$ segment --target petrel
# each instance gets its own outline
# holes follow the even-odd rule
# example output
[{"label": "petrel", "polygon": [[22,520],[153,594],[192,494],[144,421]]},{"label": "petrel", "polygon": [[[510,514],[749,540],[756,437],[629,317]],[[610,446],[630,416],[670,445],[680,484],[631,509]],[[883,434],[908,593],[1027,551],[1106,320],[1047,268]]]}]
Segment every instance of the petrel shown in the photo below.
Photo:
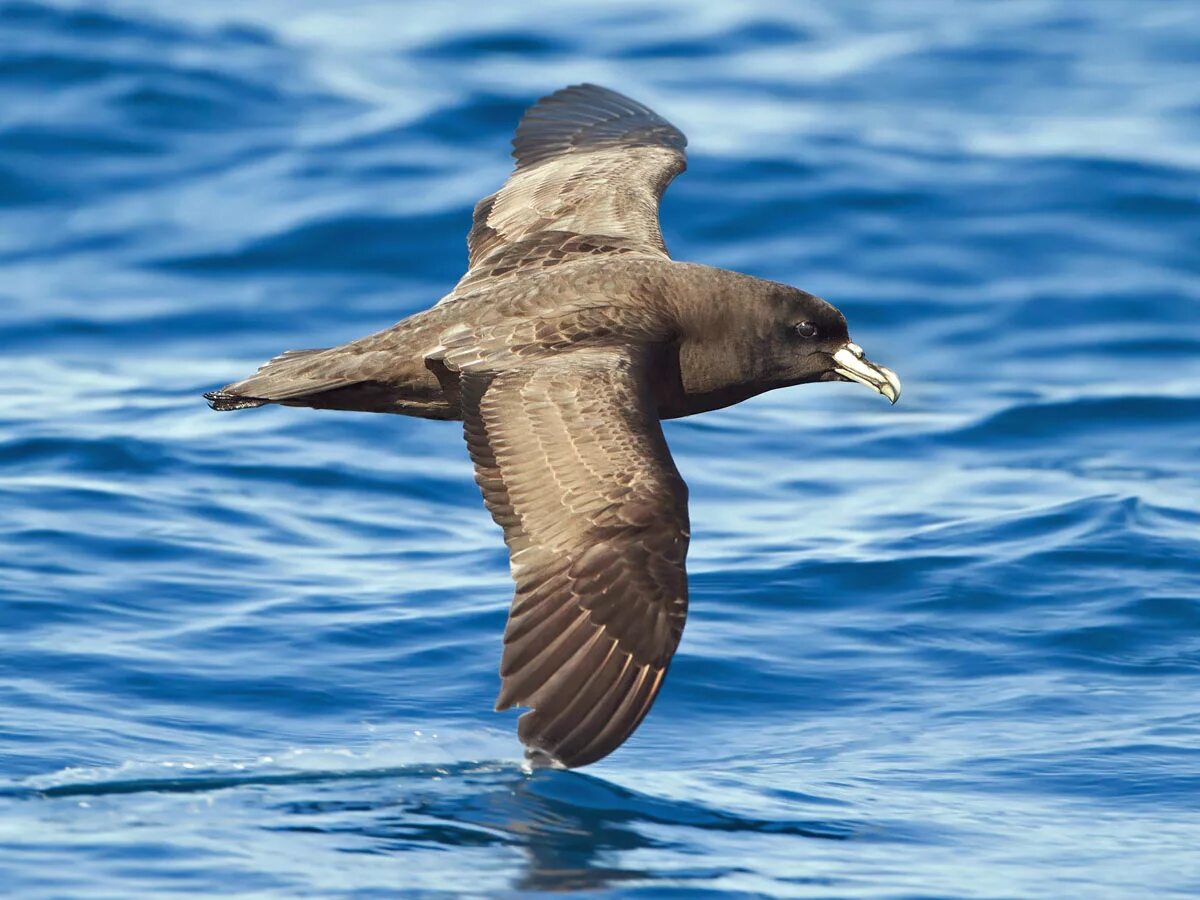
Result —
[{"label": "petrel", "polygon": [[545,96],[524,114],[513,141],[515,169],[500,189],[474,206],[467,271],[445,298],[385,330],[334,348],[286,351],[246,379],[204,395],[216,411],[274,404],[460,420],[486,506],[503,530],[516,589],[505,631],[496,710],[525,706],[517,732],[532,760],[573,768],[597,761],[619,747],[640,724],[658,693],[683,631],[688,602],[685,560],[689,539],[687,489],[672,459],[659,421],[722,408],[772,389],[819,381],[859,381],[896,403],[901,388],[896,374],[867,360],[835,306],[803,290],[731,271],[670,259],[660,231],[657,206],[666,187],[686,166],[684,134],[647,107],[607,88],[582,83]]}]

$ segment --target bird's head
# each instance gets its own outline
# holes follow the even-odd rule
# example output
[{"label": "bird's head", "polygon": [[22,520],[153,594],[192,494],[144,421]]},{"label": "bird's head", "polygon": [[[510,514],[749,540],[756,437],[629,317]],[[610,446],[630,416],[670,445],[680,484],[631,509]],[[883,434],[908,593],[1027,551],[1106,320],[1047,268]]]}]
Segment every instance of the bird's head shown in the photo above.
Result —
[{"label": "bird's head", "polygon": [[863,350],[850,339],[844,315],[822,298],[789,286],[723,270],[704,269],[704,274],[716,280],[717,290],[696,300],[697,293],[689,282],[679,294],[683,299],[677,303],[681,333],[678,345],[681,380],[687,399],[684,411],[670,413],[676,415],[724,407],[768,390],[800,384],[824,381],[850,381],[864,384],[895,403],[900,393],[900,381],[893,372],[866,359]]},{"label": "bird's head", "polygon": [[765,333],[763,363],[766,370],[763,374],[778,386],[824,381],[845,381],[858,382],[880,393],[894,404],[899,399],[901,384],[895,373],[866,359],[863,349],[850,339],[845,318],[837,308],[819,297],[792,287],[773,292],[768,301],[766,321],[760,321],[760,327]]}]

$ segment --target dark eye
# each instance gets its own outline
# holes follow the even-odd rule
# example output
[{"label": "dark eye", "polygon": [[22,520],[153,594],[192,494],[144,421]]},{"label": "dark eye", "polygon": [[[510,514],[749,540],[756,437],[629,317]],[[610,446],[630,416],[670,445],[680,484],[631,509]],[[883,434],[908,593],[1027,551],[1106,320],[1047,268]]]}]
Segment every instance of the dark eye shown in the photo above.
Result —
[{"label": "dark eye", "polygon": [[818,334],[817,326],[812,322],[806,321],[800,323],[795,326],[795,330],[798,335],[805,338],[815,338]]}]

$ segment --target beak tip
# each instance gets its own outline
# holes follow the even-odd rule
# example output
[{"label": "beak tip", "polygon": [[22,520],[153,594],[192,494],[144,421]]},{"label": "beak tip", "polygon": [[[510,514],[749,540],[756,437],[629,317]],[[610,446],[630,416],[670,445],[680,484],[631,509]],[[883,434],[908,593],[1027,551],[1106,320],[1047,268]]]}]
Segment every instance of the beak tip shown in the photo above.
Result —
[{"label": "beak tip", "polygon": [[880,372],[884,375],[885,383],[880,387],[880,391],[884,396],[888,398],[893,406],[897,403],[901,394],[901,385],[899,377],[890,369],[883,367],[879,367]]}]

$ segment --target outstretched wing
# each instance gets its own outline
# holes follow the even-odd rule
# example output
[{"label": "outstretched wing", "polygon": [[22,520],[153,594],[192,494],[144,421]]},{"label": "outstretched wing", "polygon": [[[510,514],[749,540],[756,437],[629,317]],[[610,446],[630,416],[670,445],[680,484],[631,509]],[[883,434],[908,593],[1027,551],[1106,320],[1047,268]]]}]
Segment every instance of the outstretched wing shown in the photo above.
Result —
[{"label": "outstretched wing", "polygon": [[687,489],[671,460],[638,351],[632,348],[579,350],[539,359],[521,367],[489,372],[468,369],[461,374],[464,432],[487,507],[505,532],[516,591],[505,633],[498,708],[531,707],[519,720],[519,736],[526,746],[568,766],[582,766],[609,754],[632,733],[653,703],[683,630],[687,604],[685,561],[688,540]]},{"label": "outstretched wing", "polygon": [[579,254],[638,252],[667,256],[658,221],[658,204],[669,182],[686,168],[686,138],[678,129],[643,105],[613,91],[590,84],[567,87],[540,100],[524,114],[513,141],[516,169],[498,192],[478,202],[468,240],[470,268],[463,282],[473,282],[533,266],[546,266]]}]

